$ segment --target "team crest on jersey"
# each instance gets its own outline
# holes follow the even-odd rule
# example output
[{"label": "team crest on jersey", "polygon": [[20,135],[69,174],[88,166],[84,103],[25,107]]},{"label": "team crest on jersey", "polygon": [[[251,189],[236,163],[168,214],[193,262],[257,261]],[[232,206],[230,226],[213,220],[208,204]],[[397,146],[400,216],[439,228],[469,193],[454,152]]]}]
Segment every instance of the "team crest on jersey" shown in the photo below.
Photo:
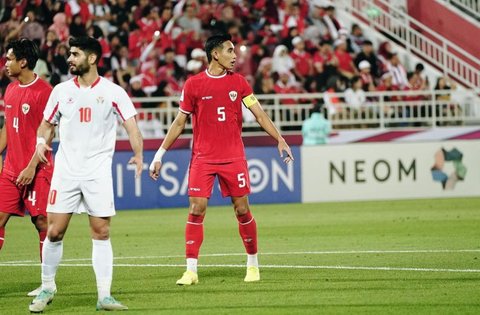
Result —
[{"label": "team crest on jersey", "polygon": [[97,98],[97,104],[103,104],[105,99],[103,98],[105,97],[101,97],[101,96]]},{"label": "team crest on jersey", "polygon": [[69,97],[67,101],[67,104],[72,104],[74,101],[72,97]]},{"label": "team crest on jersey", "polygon": [[26,114],[28,113],[30,109],[30,105],[25,103],[25,104],[22,105],[22,111],[25,115]]},{"label": "team crest on jersey", "polygon": [[230,91],[229,94],[230,99],[233,101],[235,101],[237,97],[237,92],[235,91]]}]

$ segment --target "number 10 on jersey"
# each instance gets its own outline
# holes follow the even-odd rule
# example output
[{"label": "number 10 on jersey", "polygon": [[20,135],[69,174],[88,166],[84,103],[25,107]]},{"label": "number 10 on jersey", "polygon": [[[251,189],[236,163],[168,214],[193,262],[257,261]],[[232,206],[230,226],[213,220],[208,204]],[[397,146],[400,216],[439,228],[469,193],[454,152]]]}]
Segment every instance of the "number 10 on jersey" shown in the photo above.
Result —
[{"label": "number 10 on jersey", "polygon": [[80,109],[79,107],[80,117],[80,122],[83,123],[87,123],[91,121],[91,107],[81,107]]}]

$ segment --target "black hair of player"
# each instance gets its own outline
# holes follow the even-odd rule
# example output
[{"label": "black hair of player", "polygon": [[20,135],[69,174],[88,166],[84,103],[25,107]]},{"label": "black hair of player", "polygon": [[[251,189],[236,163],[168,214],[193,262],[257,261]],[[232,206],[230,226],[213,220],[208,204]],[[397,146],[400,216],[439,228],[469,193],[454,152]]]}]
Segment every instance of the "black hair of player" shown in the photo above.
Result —
[{"label": "black hair of player", "polygon": [[71,37],[69,40],[69,46],[71,47],[75,47],[83,51],[87,56],[91,54],[95,54],[97,57],[95,63],[96,64],[98,64],[101,58],[102,54],[102,48],[98,40],[92,37],[86,36],[83,36],[79,37]]},{"label": "black hair of player", "polygon": [[34,69],[39,58],[39,49],[35,42],[26,38],[21,38],[21,39],[10,41],[6,47],[7,52],[11,49],[17,60],[25,59],[27,61],[27,65],[28,69],[32,70]]},{"label": "black hair of player", "polygon": [[219,35],[214,35],[208,38],[205,43],[205,50],[207,57],[208,63],[210,63],[212,59],[212,52],[214,49],[222,47],[223,43],[227,41],[231,41],[231,35],[227,34],[217,34]]}]

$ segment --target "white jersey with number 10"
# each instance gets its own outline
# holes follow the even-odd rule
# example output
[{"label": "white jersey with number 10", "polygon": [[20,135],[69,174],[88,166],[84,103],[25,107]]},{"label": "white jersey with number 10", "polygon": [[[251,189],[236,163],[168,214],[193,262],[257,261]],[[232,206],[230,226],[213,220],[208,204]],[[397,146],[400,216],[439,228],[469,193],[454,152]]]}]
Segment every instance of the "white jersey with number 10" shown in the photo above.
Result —
[{"label": "white jersey with number 10", "polygon": [[54,174],[60,178],[80,180],[89,180],[111,175],[111,167],[116,139],[117,120],[124,121],[134,116],[136,111],[129,97],[123,88],[100,76],[90,87],[81,87],[76,78],[59,84],[53,89],[44,112],[44,119],[52,124],[59,125],[59,132],[60,144],[55,159],[55,165]]}]

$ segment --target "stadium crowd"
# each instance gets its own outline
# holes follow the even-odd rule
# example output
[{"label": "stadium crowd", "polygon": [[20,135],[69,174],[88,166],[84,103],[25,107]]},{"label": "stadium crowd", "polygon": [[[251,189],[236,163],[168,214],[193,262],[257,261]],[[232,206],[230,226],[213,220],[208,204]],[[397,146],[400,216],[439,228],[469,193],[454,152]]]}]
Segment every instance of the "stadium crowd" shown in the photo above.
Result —
[{"label": "stadium crowd", "polygon": [[[102,43],[103,57],[99,68],[101,75],[119,84],[133,97],[180,95],[183,84],[187,78],[206,68],[206,57],[202,47],[206,38],[216,32],[225,32],[231,35],[237,50],[236,71],[246,76],[254,88],[256,94],[317,92],[345,92],[345,101],[351,108],[360,108],[367,100],[364,93],[368,91],[422,90],[429,88],[428,79],[422,74],[423,64],[418,64],[411,72],[404,68],[390,41],[385,41],[376,47],[363,32],[362,28],[355,23],[347,30],[336,16],[335,7],[323,0],[83,0],[55,1],[51,0],[5,0],[0,19],[0,46],[2,58],[0,62],[0,99],[10,81],[3,70],[6,43],[13,38],[25,37],[37,41],[42,55],[34,71],[54,86],[70,77],[67,61],[68,48],[66,44],[70,36],[91,35]],[[342,102],[333,96],[327,108],[334,109]],[[156,107],[162,105],[154,103],[137,103],[136,107]],[[287,105],[296,101],[287,99],[282,102]]]}]

